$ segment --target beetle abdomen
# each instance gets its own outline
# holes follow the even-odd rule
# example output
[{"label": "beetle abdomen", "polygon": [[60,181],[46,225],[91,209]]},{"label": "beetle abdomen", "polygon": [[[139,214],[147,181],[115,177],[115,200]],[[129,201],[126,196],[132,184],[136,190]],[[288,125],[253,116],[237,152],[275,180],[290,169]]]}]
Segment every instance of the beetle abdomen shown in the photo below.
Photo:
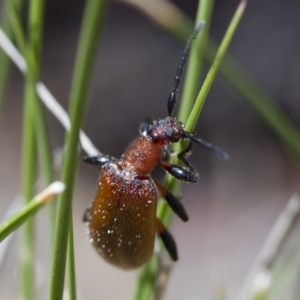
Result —
[{"label": "beetle abdomen", "polygon": [[115,164],[108,164],[102,167],[99,180],[99,185],[94,199],[90,209],[89,219],[87,225],[91,243],[95,246],[96,250],[109,262],[125,269],[131,269],[139,267],[150,259],[153,251],[156,225],[155,221],[157,194],[156,188],[154,183],[150,177],[144,179],[138,178],[132,172],[121,169]]}]

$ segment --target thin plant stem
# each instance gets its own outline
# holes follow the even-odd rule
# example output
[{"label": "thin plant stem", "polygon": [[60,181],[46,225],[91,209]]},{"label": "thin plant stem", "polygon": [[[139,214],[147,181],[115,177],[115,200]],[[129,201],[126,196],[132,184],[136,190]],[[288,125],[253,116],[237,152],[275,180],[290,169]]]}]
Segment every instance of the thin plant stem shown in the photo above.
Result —
[{"label": "thin plant stem", "polygon": [[[21,202],[20,196],[13,198],[9,206],[2,217],[1,218],[1,224],[11,216],[20,208]],[[7,252],[8,252],[9,248],[14,236],[15,235],[11,234],[5,240],[1,242],[0,247],[0,267],[2,270],[2,267],[5,261],[5,257]]]},{"label": "thin plant stem", "polygon": [[[24,115],[23,136],[22,159],[23,163],[22,168],[23,172],[22,173],[23,192],[24,202],[26,204],[30,201],[34,194],[35,170],[33,167],[35,164],[35,149],[34,128],[33,119],[34,111],[32,103],[35,96],[35,92],[32,88],[34,81],[27,78],[25,89],[25,104]],[[34,262],[33,248],[34,242],[34,224],[32,219],[26,222],[23,227],[22,242],[20,249],[22,288],[22,297],[27,300],[34,299],[33,292],[33,276],[34,270],[33,266]]]},{"label": "thin plant stem", "polygon": [[[9,75],[10,62],[5,53],[1,48],[0,53],[0,66],[1,64],[0,73],[0,116],[1,118],[1,114],[3,105],[3,101],[7,83]],[[1,6],[1,25],[3,29],[4,29],[8,36],[11,36],[11,28],[9,18],[7,12],[7,5],[4,1]]]},{"label": "thin plant stem", "polygon": [[17,44],[20,51],[23,55],[26,55],[26,39],[22,24],[22,23],[18,9],[14,0],[6,0],[7,6],[8,15],[10,19],[12,32]]},{"label": "thin plant stem", "polygon": [[69,111],[71,122],[71,128],[70,133],[66,135],[65,142],[65,154],[63,158],[62,171],[61,179],[66,185],[66,191],[60,196],[56,223],[53,260],[50,282],[50,287],[49,300],[61,300],[63,295],[67,249],[69,238],[69,231],[71,216],[73,190],[75,182],[76,169],[78,160],[78,152],[79,132],[83,121],[87,100],[88,90],[91,78],[99,32],[103,29],[103,22],[105,17],[108,1],[100,0],[89,0],[86,3],[80,35],[73,80],[70,97]]},{"label": "thin plant stem", "polygon": [[[34,123],[36,138],[39,142],[37,144],[40,163],[46,184],[50,184],[53,180],[52,157],[49,138],[44,116],[41,105],[39,101],[35,101],[35,106]],[[42,27],[41,17],[43,9],[43,1],[41,1],[37,4],[33,4],[31,13],[34,17],[36,19],[32,21],[33,25],[29,25],[32,27],[35,24],[39,24],[39,30],[35,30],[31,31],[31,49],[34,57],[30,63],[34,63],[34,67],[30,67],[37,72],[35,79],[37,82],[39,75],[38,65],[40,61],[41,44]],[[21,20],[13,0],[7,0],[11,17],[13,31],[22,54],[26,56],[26,39],[22,27]],[[54,234],[53,230],[54,226],[55,202],[52,202],[49,206],[51,240],[53,240]]]},{"label": "thin plant stem", "polygon": [[72,213],[71,211],[70,224],[69,234],[68,243],[68,258],[67,262],[68,276],[68,289],[69,299],[71,300],[75,300],[77,299],[76,290],[76,286],[75,267],[75,261],[74,246],[73,227],[73,220]]},{"label": "thin plant stem", "polygon": [[0,225],[0,243],[9,235],[23,224],[30,218],[34,216],[38,211],[57,195],[63,191],[65,187],[63,183],[59,182],[54,182],[43,191],[36,196],[17,212],[1,224]]},{"label": "thin plant stem", "polygon": [[[41,105],[39,101],[35,101],[35,107],[36,111],[34,115],[34,123],[36,138],[39,142],[37,144],[39,159],[45,181],[46,184],[50,184],[53,180],[52,156],[51,151],[47,128],[45,122],[45,120]],[[14,34],[17,44],[23,56],[27,54],[26,49],[26,38],[22,26],[21,19],[19,15],[14,0],[7,0],[8,6],[8,10],[10,14],[10,19],[12,23],[12,30]],[[56,206],[55,202],[50,202],[52,203],[48,206],[49,210],[50,232],[51,237],[50,240],[53,240],[54,236],[54,232],[55,210]],[[36,51],[40,51],[38,46]],[[38,10],[42,9],[40,7]],[[38,36],[41,32],[37,34]]]},{"label": "thin plant stem", "polygon": [[[205,25],[197,38],[193,43],[191,47],[190,57],[188,61],[186,75],[184,83],[183,92],[178,114],[178,119],[184,123],[186,122],[195,101],[199,89],[199,85],[202,68],[204,52],[210,26],[211,17],[214,4],[214,1],[210,0],[205,0],[203,1],[199,1],[196,20],[196,25],[203,20],[205,21]],[[160,201],[159,204],[158,214],[162,221],[168,226],[170,225],[172,213],[170,208],[165,201]],[[165,181],[166,186],[172,193],[177,194],[181,183],[167,174]],[[180,153],[186,146],[186,141],[180,141],[179,143],[174,145],[174,153]],[[171,158],[173,163],[176,163],[177,158],[175,156]]]},{"label": "thin plant stem", "polygon": [[185,130],[191,132],[194,130],[196,123],[201,111],[205,101],[208,93],[220,67],[222,61],[228,48],[234,34],[237,28],[245,9],[247,1],[246,0],[242,0],[239,5],[236,11],[221,43],[218,49],[214,60],[212,66],[211,66],[202,86],[193,108],[186,123]]},{"label": "thin plant stem", "polygon": [[[4,100],[5,91],[8,81],[9,78],[10,62],[7,56],[3,50],[0,50],[0,67],[1,65],[0,72],[0,120],[2,119],[1,116],[2,109]],[[10,18],[8,14],[8,10],[7,3],[3,2],[1,6],[1,25],[4,30],[10,38],[12,35],[12,30],[10,20]],[[15,2],[15,8],[17,12],[21,11],[23,5],[23,1],[19,0]]]},{"label": "thin plant stem", "polygon": [[[198,92],[204,53],[206,43],[209,30],[214,1],[210,0],[206,1],[199,1],[196,20],[196,25],[203,20],[205,21],[205,25],[196,40],[193,42],[187,67],[186,77],[184,83],[182,98],[178,114],[178,119],[184,123],[186,122],[195,101]],[[164,200],[159,202],[158,214],[159,218],[168,226],[170,225],[172,213],[170,208]],[[172,193],[177,194],[181,183],[167,174],[165,181],[166,186]],[[180,143],[174,145],[174,152],[179,154],[186,145],[185,141],[180,141]],[[176,163],[177,158],[173,157],[171,162]]]},{"label": "thin plant stem", "polygon": [[144,300],[151,299],[153,295],[154,291],[154,289],[157,273],[158,265],[156,256],[153,256],[149,262],[145,267],[143,267],[139,274],[137,281],[137,283],[133,299],[138,300]]},{"label": "thin plant stem", "polygon": [[[54,175],[52,159],[52,153],[50,143],[49,135],[45,121],[44,114],[40,101],[36,101],[36,112],[34,118],[34,124],[36,140],[38,141],[37,146],[37,151],[44,182],[47,185],[53,181]],[[55,219],[56,207],[56,202],[52,201],[48,206],[49,222],[49,227],[51,246],[53,246],[54,236]]]},{"label": "thin plant stem", "polygon": [[203,57],[206,43],[209,31],[212,12],[213,11],[214,1],[212,0],[200,0],[199,3],[199,9],[197,10],[196,25],[203,20],[205,21],[205,25],[193,43],[191,48],[190,55],[187,65],[186,78],[184,82],[183,91],[181,98],[180,106],[178,115],[178,119],[183,122],[186,122],[194,103],[199,90],[200,78],[203,62]]},{"label": "thin plant stem", "polygon": [[[31,0],[29,6],[28,27],[29,29],[28,46],[26,50],[26,57],[28,60],[28,66],[25,78],[25,96],[24,113],[22,159],[22,172],[23,194],[25,205],[32,199],[34,194],[35,170],[34,165],[35,167],[36,158],[34,128],[35,104],[37,101],[37,96],[35,88],[35,83],[38,79],[39,75],[38,67],[40,58],[40,52],[42,33],[42,23],[44,2],[39,0]],[[33,219],[26,221],[23,227],[22,244],[20,248],[21,268],[21,295],[24,300],[34,300],[34,224]]]}]

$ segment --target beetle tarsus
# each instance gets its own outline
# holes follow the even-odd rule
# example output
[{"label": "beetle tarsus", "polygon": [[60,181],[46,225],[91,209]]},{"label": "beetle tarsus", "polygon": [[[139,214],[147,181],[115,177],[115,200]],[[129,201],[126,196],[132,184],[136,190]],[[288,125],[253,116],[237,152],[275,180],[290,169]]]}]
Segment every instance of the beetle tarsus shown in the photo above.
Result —
[{"label": "beetle tarsus", "polygon": [[114,161],[114,158],[113,158],[109,156],[95,156],[89,157],[87,156],[83,158],[83,160],[84,162],[96,165],[102,166],[107,163]]},{"label": "beetle tarsus", "polygon": [[170,174],[177,179],[181,181],[189,182],[193,182],[194,183],[198,181],[198,174],[192,170],[173,164],[163,161],[161,161],[160,160],[159,165]]}]

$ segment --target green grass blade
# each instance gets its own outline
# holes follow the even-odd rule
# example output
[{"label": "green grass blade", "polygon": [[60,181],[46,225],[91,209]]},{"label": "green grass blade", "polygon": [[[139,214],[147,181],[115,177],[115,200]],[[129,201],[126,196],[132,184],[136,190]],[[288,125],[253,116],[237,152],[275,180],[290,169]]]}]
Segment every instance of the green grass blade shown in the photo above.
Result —
[{"label": "green grass blade", "polygon": [[[0,73],[0,119],[1,121],[2,109],[4,100],[4,96],[8,79],[9,75],[10,64],[10,60],[2,49],[0,49],[0,66],[1,64]],[[11,36],[11,28],[9,18],[7,12],[7,7],[6,3],[2,3],[1,8],[1,26],[8,36]]]},{"label": "green grass blade", "polygon": [[179,120],[185,123],[190,113],[194,103],[199,90],[200,77],[202,69],[204,52],[210,26],[211,17],[214,4],[213,0],[203,0],[199,2],[199,8],[197,11],[196,26],[203,20],[205,21],[205,25],[201,31],[198,36],[192,44],[189,59],[187,64],[187,68],[181,99],[178,117]]},{"label": "green grass blade", "polygon": [[76,285],[75,266],[75,258],[73,230],[73,220],[72,213],[71,211],[70,224],[69,234],[68,243],[68,259],[67,263],[68,275],[68,286],[69,300],[75,300],[77,299],[76,290]]},{"label": "green grass blade", "polygon": [[8,219],[0,225],[0,243],[10,234],[21,226],[27,220],[33,216],[44,206],[57,195],[63,191],[65,187],[63,183],[59,182],[54,182],[47,188],[42,192],[36,196],[21,209]]},{"label": "green grass blade", "polygon": [[[34,117],[34,122],[35,136],[37,141],[38,141],[37,145],[38,159],[45,185],[49,185],[53,181],[54,175],[52,156],[52,152],[49,135],[47,128],[41,103],[38,100],[36,103],[36,113]],[[50,240],[54,242],[55,213],[56,215],[56,202],[52,201],[47,207],[49,216],[49,226]],[[53,246],[53,243],[50,244]]]},{"label": "green grass blade", "polygon": [[108,1],[100,0],[88,0],[86,5],[81,30],[73,80],[70,98],[69,112],[71,121],[71,128],[70,133],[66,135],[65,144],[66,148],[63,160],[62,173],[61,179],[67,186],[66,191],[61,195],[58,207],[58,213],[56,223],[54,253],[51,274],[49,300],[61,300],[63,295],[65,271],[69,230],[70,221],[71,215],[73,190],[75,181],[76,169],[78,161],[78,153],[77,153],[79,137],[79,131],[82,124],[86,106],[86,100],[92,72],[99,32],[103,29],[103,22],[105,17]]},{"label": "green grass blade", "polygon": [[26,54],[26,39],[22,24],[22,21],[20,15],[20,11],[19,11],[15,1],[13,0],[6,0],[8,13],[9,19],[10,19],[11,27],[15,39],[19,49],[23,56],[27,55]]},{"label": "green grass blade", "polygon": [[[53,180],[52,156],[47,128],[45,122],[44,114],[40,102],[36,100],[35,105],[36,112],[34,115],[35,130],[36,138],[39,142],[37,144],[40,165],[42,169],[42,173],[45,180],[45,184],[50,184]],[[7,0],[8,9],[10,17],[12,29],[18,46],[23,56],[26,56],[26,38],[22,26],[22,24],[19,13],[14,0]],[[40,44],[32,47],[37,49],[32,51],[35,58],[30,62],[34,62],[34,69],[37,70],[37,65],[40,61],[39,54],[41,46],[41,42],[40,42],[42,31],[41,25],[36,25],[41,27],[36,33],[32,32],[31,45]],[[50,230],[51,240],[53,240],[54,236],[55,209],[56,207],[55,202],[50,202],[52,203],[48,206],[49,210]],[[38,19],[43,9],[43,2],[39,2],[39,6],[32,8],[31,14],[34,14],[36,19],[31,26],[40,22]]]},{"label": "green grass blade", "polygon": [[156,256],[153,256],[149,263],[144,267],[142,269],[139,274],[139,276],[137,280],[137,283],[133,299],[136,300],[143,300],[152,299],[152,298],[154,291],[155,283],[157,272],[158,267],[157,258]]},{"label": "green grass blade", "polygon": [[190,115],[186,123],[185,130],[191,133],[194,129],[205,100],[212,84],[216,76],[229,45],[236,30],[243,14],[247,3],[245,0],[242,0],[235,13],[232,20],[218,49],[215,58],[211,67],[205,79]]},{"label": "green grass blade", "polygon": [[[190,113],[199,90],[199,84],[201,72],[203,55],[208,34],[213,7],[213,1],[199,1],[199,4],[197,12],[196,25],[202,20],[205,20],[205,25],[191,46],[191,50],[190,57],[188,62],[187,71],[184,83],[183,94],[178,114],[178,119],[185,123]],[[169,226],[171,221],[172,214],[171,210],[166,201],[159,201],[158,211],[157,216],[163,221],[165,225]],[[166,174],[165,185],[172,193],[177,194],[180,186],[180,182]],[[186,143],[182,141],[179,143],[174,145],[174,149],[175,153],[180,153]],[[177,157],[172,157],[172,163],[176,163]]]},{"label": "green grass blade", "polygon": [[[27,69],[25,80],[25,96],[24,113],[22,159],[22,172],[23,194],[25,204],[27,204],[34,195],[35,171],[36,159],[36,149],[35,145],[36,141],[34,134],[34,117],[36,113],[36,106],[35,104],[38,100],[35,87],[35,84],[39,76],[39,59],[40,55],[35,49],[40,49],[43,24],[43,6],[44,2],[40,0],[31,0],[29,4],[29,8],[28,25],[29,31],[27,49],[26,47]],[[25,223],[23,227],[22,244],[20,248],[21,270],[21,298],[27,300],[32,300],[35,298],[34,291],[34,225],[32,218]]]},{"label": "green grass blade", "polygon": [[[214,1],[199,1],[196,20],[197,25],[201,20],[205,20],[205,25],[192,45],[189,59],[187,65],[187,70],[184,83],[182,99],[181,100],[178,115],[178,119],[184,123],[186,122],[195,101],[199,89],[199,85],[203,61],[203,57],[208,34],[209,30]],[[170,225],[172,213],[170,208],[165,201],[159,201],[158,216],[168,227]],[[181,183],[170,176],[166,176],[166,186],[172,193],[177,194]],[[175,153],[180,153],[185,146],[186,142],[182,141],[179,143],[174,145],[174,149]],[[171,161],[176,164],[176,156]]]},{"label": "green grass blade", "polygon": [[[25,87],[25,103],[23,127],[22,168],[22,179],[24,203],[25,205],[32,199],[34,194],[35,172],[35,168],[32,167],[36,165],[35,154],[36,154],[35,149],[34,128],[33,124],[34,114],[33,102],[35,97],[35,90],[32,88],[34,81],[27,79]],[[22,295],[23,299],[33,299],[33,271],[34,257],[33,253],[34,237],[34,224],[32,219],[24,223],[22,238],[22,243],[20,249],[21,270],[22,282]]]},{"label": "green grass blade", "polygon": [[[1,65],[0,72],[0,120],[2,120],[1,116],[4,99],[5,91],[9,76],[10,65],[10,60],[2,49],[0,49],[0,67]],[[7,3],[3,2],[1,6],[1,26],[10,38],[12,35],[12,30],[10,20],[8,13]],[[18,12],[21,11],[23,5],[23,1],[19,0],[15,2],[15,7]]]}]

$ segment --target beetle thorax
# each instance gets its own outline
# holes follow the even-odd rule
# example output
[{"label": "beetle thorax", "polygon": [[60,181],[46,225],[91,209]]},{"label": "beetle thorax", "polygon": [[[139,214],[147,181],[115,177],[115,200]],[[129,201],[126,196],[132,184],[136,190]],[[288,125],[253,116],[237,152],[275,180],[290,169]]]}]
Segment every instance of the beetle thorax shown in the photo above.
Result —
[{"label": "beetle thorax", "polygon": [[147,176],[151,171],[153,167],[157,164],[160,159],[162,155],[163,148],[159,145],[154,144],[150,138],[144,136],[140,136],[131,143],[124,153],[121,158],[120,163],[122,167],[128,169],[133,172],[138,176]]}]

